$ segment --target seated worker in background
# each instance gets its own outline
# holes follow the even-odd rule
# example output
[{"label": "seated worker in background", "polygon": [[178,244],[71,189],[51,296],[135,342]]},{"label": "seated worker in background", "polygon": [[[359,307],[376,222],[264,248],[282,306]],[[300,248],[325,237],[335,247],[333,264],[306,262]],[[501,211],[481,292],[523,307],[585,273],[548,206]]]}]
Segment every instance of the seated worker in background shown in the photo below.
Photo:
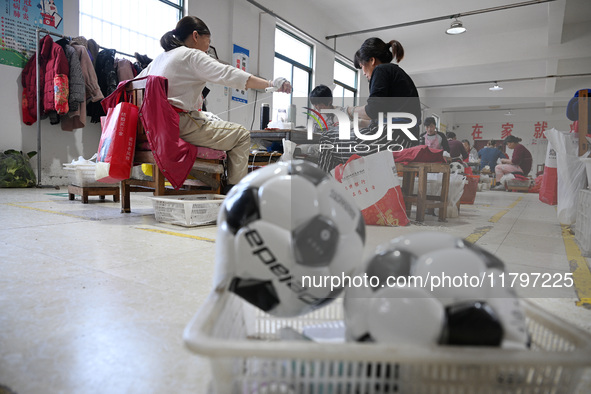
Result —
[{"label": "seated worker in background", "polygon": [[[321,84],[313,89],[309,96],[312,106],[319,111],[323,109],[335,109],[339,111],[346,112],[346,110],[342,107],[335,107],[333,104],[333,97],[331,89],[327,86]],[[329,129],[332,127],[338,127],[339,123],[336,115],[331,113],[323,113],[321,114]],[[314,121],[314,132],[321,132],[320,126]]]},{"label": "seated worker in background", "polygon": [[456,139],[456,134],[453,132],[447,132],[447,136],[448,140],[450,157],[452,162],[462,162],[467,161],[468,157],[469,157],[468,153],[461,142]]},{"label": "seated worker in background", "polygon": [[233,66],[221,63],[207,54],[210,43],[211,32],[204,22],[195,16],[185,16],[177,24],[175,29],[164,34],[159,42],[165,52],[157,56],[138,76],[157,75],[168,79],[168,101],[180,114],[179,130],[181,139],[193,145],[226,151],[228,159],[228,183],[225,188],[225,193],[243,177],[247,175],[250,143],[250,132],[241,125],[232,122],[210,120],[200,111],[202,93],[207,82],[215,83],[238,89],[265,89],[271,86],[280,92],[291,93],[291,83],[284,78],[277,78],[273,81],[262,79]]},{"label": "seated worker in background", "polygon": [[[334,140],[338,140],[339,128],[338,130],[339,122],[337,116],[331,113],[322,113],[321,115],[326,123],[327,129],[323,131],[324,125],[320,126],[314,119],[310,119],[313,123],[315,133],[321,133],[320,140],[320,145],[325,144],[331,145]],[[346,113],[346,109],[342,107],[335,107],[333,104],[333,97],[331,89],[327,86],[321,84],[314,88],[309,95],[310,101],[315,110],[319,111],[323,109],[335,109]],[[318,151],[318,164],[320,168],[327,172],[332,171],[331,152],[327,149]],[[322,119],[319,121],[322,123]]]},{"label": "seated worker in background", "polygon": [[499,159],[505,158],[505,154],[500,150],[495,147],[495,140],[490,140],[485,148],[483,148],[478,152],[478,156],[480,159],[480,171],[482,171],[487,165],[491,173],[495,173],[495,168]]},{"label": "seated worker in background", "polygon": [[519,173],[524,176],[528,175],[532,166],[532,157],[531,152],[520,143],[523,139],[510,135],[505,139],[505,143],[508,148],[513,150],[512,159],[501,158],[501,164],[495,167],[496,181],[496,186],[492,189],[497,190],[505,190],[505,185],[500,184],[500,179],[506,174],[515,173]]},{"label": "seated worker in background", "polygon": [[466,139],[462,140],[462,142],[466,151],[469,153],[468,162],[473,163],[475,163],[479,161],[478,153],[476,149],[475,148],[470,146],[470,142]]},{"label": "seated worker in background", "polygon": [[425,145],[432,149],[436,149],[443,150],[449,153],[450,148],[446,136],[441,132],[437,131],[435,118],[431,117],[427,117],[424,122],[425,133],[421,134],[419,141],[419,145]]}]

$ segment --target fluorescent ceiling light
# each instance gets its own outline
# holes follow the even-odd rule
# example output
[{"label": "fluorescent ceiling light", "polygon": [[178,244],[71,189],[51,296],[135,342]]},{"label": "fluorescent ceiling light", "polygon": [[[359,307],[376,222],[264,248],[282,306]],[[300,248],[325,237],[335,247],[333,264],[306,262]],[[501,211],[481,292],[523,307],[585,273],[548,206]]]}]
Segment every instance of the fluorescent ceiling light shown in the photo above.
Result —
[{"label": "fluorescent ceiling light", "polygon": [[494,91],[498,91],[503,90],[503,88],[499,86],[497,82],[495,82],[493,86],[489,88],[489,90]]},{"label": "fluorescent ceiling light", "polygon": [[464,33],[467,29],[463,26],[462,22],[456,19],[446,31],[446,34],[452,35],[456,35]]}]

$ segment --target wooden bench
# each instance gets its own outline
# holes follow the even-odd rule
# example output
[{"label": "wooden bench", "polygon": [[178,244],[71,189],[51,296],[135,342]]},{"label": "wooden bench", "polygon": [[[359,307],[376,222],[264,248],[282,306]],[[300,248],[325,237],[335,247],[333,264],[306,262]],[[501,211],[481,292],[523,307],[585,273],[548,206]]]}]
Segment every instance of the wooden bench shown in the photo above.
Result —
[{"label": "wooden bench", "polygon": [[[151,164],[153,168],[151,180],[139,179],[128,179],[121,182],[121,213],[127,213],[131,212],[130,192],[152,192],[154,196],[173,195],[200,194],[208,193],[215,194],[221,194],[221,182],[222,176],[225,172],[225,164],[224,159],[209,159],[199,158],[199,152],[190,174],[196,179],[187,179],[181,189],[177,190],[165,185],[166,179],[156,163],[153,154],[149,149],[148,140],[142,122],[138,120],[136,144],[134,156],[134,165],[145,164]],[[131,102],[141,108],[146,85],[146,79],[129,82],[125,90],[131,95]],[[220,153],[225,159],[225,152],[215,151]],[[209,148],[201,148],[206,150]]]}]

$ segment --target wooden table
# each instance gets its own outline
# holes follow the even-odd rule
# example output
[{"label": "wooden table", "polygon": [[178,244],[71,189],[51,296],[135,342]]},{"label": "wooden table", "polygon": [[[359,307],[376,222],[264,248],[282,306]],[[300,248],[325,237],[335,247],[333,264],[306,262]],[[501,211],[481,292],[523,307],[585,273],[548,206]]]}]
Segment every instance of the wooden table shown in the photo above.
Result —
[{"label": "wooden table", "polygon": [[[406,164],[396,164],[396,170],[403,173],[402,192],[406,207],[407,214],[410,218],[412,203],[417,205],[416,221],[423,222],[425,217],[425,210],[431,208],[439,208],[439,221],[445,222],[447,217],[447,211],[450,174],[450,168],[448,164],[444,163],[410,163]],[[440,196],[427,195],[427,173],[442,173],[442,186]],[[418,173],[418,189],[417,194],[413,194],[415,177]]]}]

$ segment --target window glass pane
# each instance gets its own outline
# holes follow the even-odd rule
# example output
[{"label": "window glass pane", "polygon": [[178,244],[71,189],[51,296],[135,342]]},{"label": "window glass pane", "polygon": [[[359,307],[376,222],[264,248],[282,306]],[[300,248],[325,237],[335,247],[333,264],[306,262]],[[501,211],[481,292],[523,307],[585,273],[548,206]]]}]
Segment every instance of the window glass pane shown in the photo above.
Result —
[{"label": "window glass pane", "polygon": [[[277,118],[277,113],[279,109],[287,110],[291,103],[291,95],[286,94],[282,93],[274,93],[273,96],[272,109],[273,111],[271,120],[275,121]],[[280,76],[285,78],[292,82],[292,65],[285,61],[278,58],[274,58],[274,79]]]},{"label": "window glass pane", "polygon": [[297,62],[309,67],[311,67],[311,55],[312,47],[308,45],[279,29],[276,29],[275,34],[275,51],[290,58]]},{"label": "window glass pane", "polygon": [[[175,7],[158,0],[104,0],[79,0],[80,20],[80,34],[88,39],[93,39],[102,47],[115,49],[120,52],[127,53],[133,55],[135,51],[153,58],[163,51],[159,43],[162,34],[174,28],[180,17],[179,9]],[[182,0],[171,1],[182,7]]]},{"label": "window glass pane", "polygon": [[355,92],[352,91],[348,89],[344,88],[343,91],[344,91],[343,106],[353,106],[356,104],[355,101]]},{"label": "window glass pane", "polygon": [[344,90],[342,86],[338,85],[336,85],[336,86],[333,90],[333,105],[338,106],[343,106],[343,104]]},{"label": "window glass pane", "polygon": [[339,62],[335,61],[334,66],[334,79],[342,83],[355,88],[357,87],[356,80],[357,72],[351,68],[347,67]]},{"label": "window glass pane", "polygon": [[306,98],[309,94],[309,74],[307,71],[294,67],[294,73],[292,86],[293,96],[296,97],[302,97]]},{"label": "window glass pane", "polygon": [[[304,98],[304,100],[299,100],[294,103],[306,102],[309,95],[309,88],[310,74],[306,71],[296,67],[294,67],[294,74],[292,88],[292,97],[299,98]],[[300,111],[296,111],[296,116],[295,121],[296,125],[306,124],[306,116]]]}]

